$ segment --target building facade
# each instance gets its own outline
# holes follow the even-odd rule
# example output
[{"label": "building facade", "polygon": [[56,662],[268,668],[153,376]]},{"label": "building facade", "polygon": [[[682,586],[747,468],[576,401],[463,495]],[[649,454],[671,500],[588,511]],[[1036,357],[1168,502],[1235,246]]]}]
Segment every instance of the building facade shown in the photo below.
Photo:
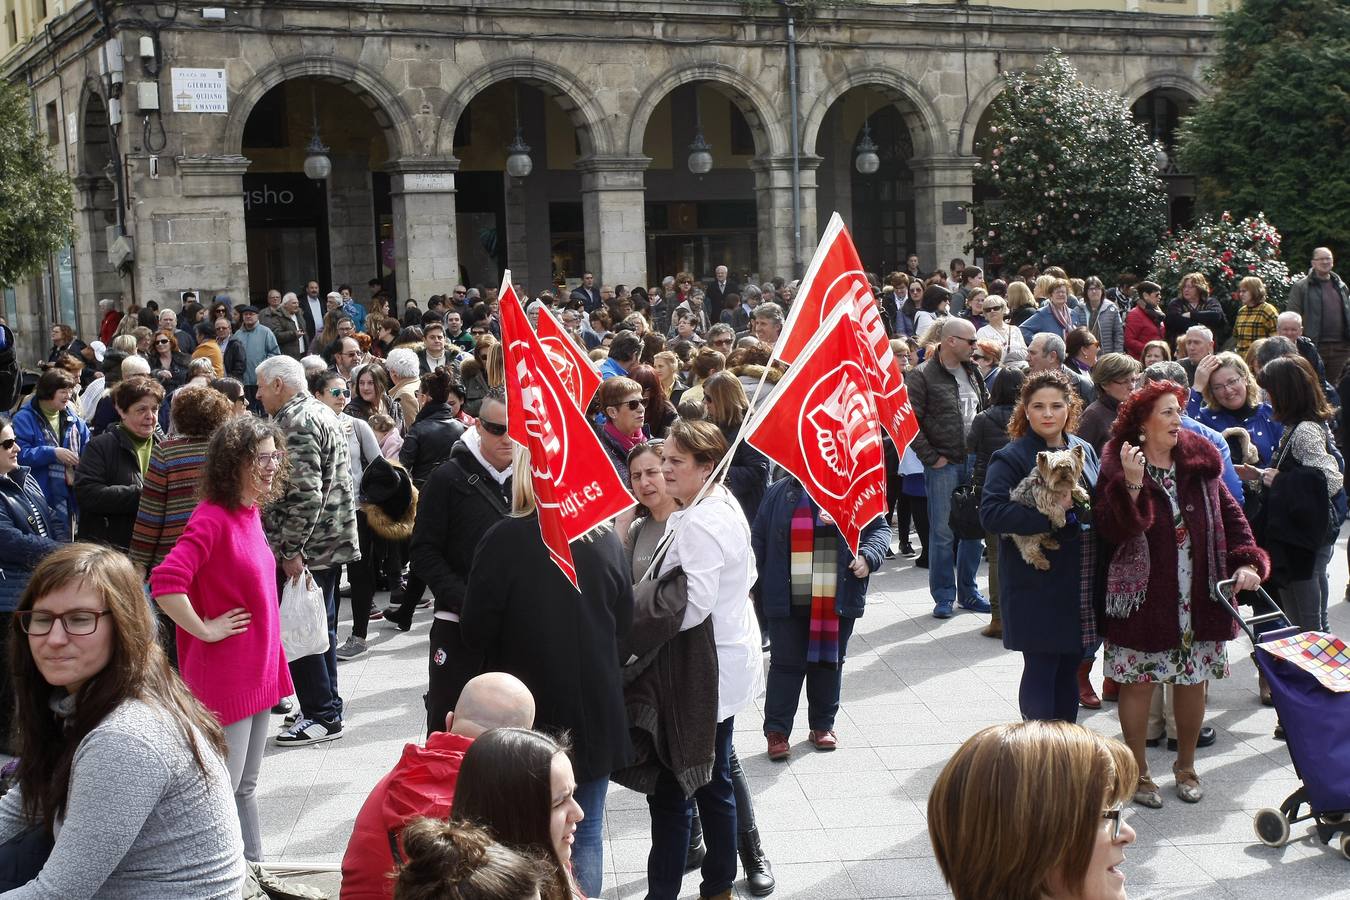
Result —
[{"label": "building facade", "polygon": [[[78,238],[39,278],[6,289],[5,310],[17,333],[41,337],[55,320],[92,332],[100,297],[178,306],[183,291],[257,300],[271,287],[298,291],[312,278],[328,289],[380,278],[400,299],[447,292],[454,282],[493,284],[507,266],[530,291],[591,270],[606,284],[646,284],[683,269],[705,278],[721,263],[739,275],[799,276],[832,209],[851,223],[866,265],[881,272],[900,266],[911,251],[930,269],[963,254],[978,133],[1005,71],[1032,68],[1051,46],[1065,50],[1087,82],[1123,93],[1160,139],[1170,141],[1179,115],[1200,94],[1215,38],[1214,3],[1203,0],[1097,0],[934,3],[874,2],[796,11],[792,24],[780,3],[703,0],[502,0],[498,3],[299,0],[189,7],[149,3],[4,0],[3,74],[32,87],[35,124],[75,182]],[[1187,215],[1188,179],[1172,170],[1168,179],[1178,217]],[[877,148],[876,170],[862,175],[856,155],[864,138]]]}]

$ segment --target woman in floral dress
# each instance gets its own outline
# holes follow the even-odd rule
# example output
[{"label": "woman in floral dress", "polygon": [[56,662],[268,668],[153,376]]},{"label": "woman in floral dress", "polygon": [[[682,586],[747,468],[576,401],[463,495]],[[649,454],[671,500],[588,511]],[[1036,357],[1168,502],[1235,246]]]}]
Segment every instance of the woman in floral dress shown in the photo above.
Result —
[{"label": "woman in floral dress", "polygon": [[1266,554],[1256,546],[1241,509],[1222,483],[1221,457],[1208,441],[1182,427],[1186,389],[1169,382],[1155,382],[1138,389],[1121,405],[1109,441],[1103,451],[1096,510],[1099,535],[1116,548],[1108,570],[1105,618],[1106,673],[1120,683],[1119,712],[1123,734],[1139,766],[1140,775],[1134,802],[1154,808],[1162,807],[1161,794],[1149,773],[1145,745],[1149,704],[1155,684],[1174,684],[1179,753],[1173,768],[1178,797],[1196,803],[1204,796],[1193,760],[1205,708],[1205,682],[1229,675],[1225,642],[1236,636],[1236,623],[1211,596],[1211,585],[1228,578],[1236,579],[1238,591],[1254,588],[1269,574]]}]

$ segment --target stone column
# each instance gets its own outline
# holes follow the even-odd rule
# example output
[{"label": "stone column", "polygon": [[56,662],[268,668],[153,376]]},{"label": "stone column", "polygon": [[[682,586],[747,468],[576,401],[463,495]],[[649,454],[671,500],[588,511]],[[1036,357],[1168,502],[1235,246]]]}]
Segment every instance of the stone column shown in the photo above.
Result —
[{"label": "stone column", "polygon": [[645,227],[645,196],[644,173],[651,160],[645,157],[589,156],[577,161],[576,168],[582,175],[582,200],[587,269],[596,275],[597,284],[647,285],[647,253]]},{"label": "stone column", "polygon": [[378,274],[372,182],[369,164],[366,156],[331,154],[333,168],[327,182],[328,212],[328,230],[331,282],[335,286],[345,283],[354,287],[359,296],[368,280]]},{"label": "stone column", "polygon": [[755,175],[758,227],[759,277],[763,279],[779,276],[791,280],[803,275],[818,242],[816,199],[816,171],[822,161],[819,156],[801,156],[798,161],[800,204],[800,248],[797,243],[793,220],[792,156],[756,158],[749,163]]},{"label": "stone column", "polygon": [[971,219],[965,208],[973,199],[973,168],[978,159],[972,156],[937,156],[910,160],[909,166],[914,175],[915,222],[914,227],[916,250],[924,269],[944,268],[952,258],[965,256],[964,247],[970,237]]},{"label": "stone column", "polygon": [[207,303],[214,294],[227,293],[235,304],[248,302],[248,264],[242,177],[251,161],[239,155],[180,157],[176,158],[179,192],[172,192],[161,169],[160,192],[138,196],[129,225],[136,253],[135,273],[138,303],[154,300],[177,309],[180,289],[196,289]]},{"label": "stone column", "polygon": [[457,282],[459,275],[455,196],[455,173],[460,165],[458,159],[404,159],[390,162],[385,168],[391,175],[391,193],[395,250],[395,270],[397,298],[401,302],[413,297],[423,304],[431,294],[445,293]]}]

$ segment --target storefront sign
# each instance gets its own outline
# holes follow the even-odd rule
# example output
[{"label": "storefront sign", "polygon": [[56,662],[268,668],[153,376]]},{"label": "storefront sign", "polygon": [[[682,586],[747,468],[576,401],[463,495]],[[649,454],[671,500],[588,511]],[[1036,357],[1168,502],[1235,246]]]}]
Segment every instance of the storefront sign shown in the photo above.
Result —
[{"label": "storefront sign", "polygon": [[408,193],[427,193],[450,192],[455,190],[455,181],[453,173],[411,173],[403,175],[403,192]]},{"label": "storefront sign", "polygon": [[190,113],[228,113],[228,107],[226,73],[224,69],[190,68],[172,68],[171,72],[172,82],[173,108],[175,112]]}]

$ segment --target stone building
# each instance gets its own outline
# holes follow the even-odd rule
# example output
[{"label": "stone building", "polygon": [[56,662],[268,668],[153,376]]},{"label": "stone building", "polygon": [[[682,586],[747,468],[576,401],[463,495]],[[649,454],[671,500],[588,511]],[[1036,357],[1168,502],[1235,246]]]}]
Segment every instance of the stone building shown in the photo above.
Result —
[{"label": "stone building", "polygon": [[[591,270],[605,283],[645,284],[682,269],[707,278],[716,264],[759,277],[799,275],[832,209],[852,225],[866,265],[882,272],[899,266],[910,251],[929,269],[963,253],[977,134],[1004,71],[1029,68],[1052,46],[1066,50],[1088,82],[1124,93],[1157,136],[1170,142],[1179,114],[1198,96],[1216,32],[1210,0],[1019,0],[916,3],[880,0],[799,12],[791,30],[784,7],[768,0],[503,0],[499,3],[299,0],[205,6],[159,3],[2,0],[7,26],[0,38],[4,76],[33,87],[35,123],[76,183],[77,239],[39,278],[6,289],[5,312],[35,351],[53,320],[92,332],[99,297],[177,306],[182,292],[257,299],[270,287],[298,290],[312,277],[327,289],[347,282],[363,297],[368,279],[378,277],[402,299],[446,292],[458,280],[490,285],[508,265],[529,290]],[[1188,215],[1189,178],[1169,171],[1176,217]],[[875,171],[862,175],[857,157],[865,139],[876,147]],[[709,158],[690,160],[694,143],[706,143]],[[796,53],[795,106],[789,58]]]}]

